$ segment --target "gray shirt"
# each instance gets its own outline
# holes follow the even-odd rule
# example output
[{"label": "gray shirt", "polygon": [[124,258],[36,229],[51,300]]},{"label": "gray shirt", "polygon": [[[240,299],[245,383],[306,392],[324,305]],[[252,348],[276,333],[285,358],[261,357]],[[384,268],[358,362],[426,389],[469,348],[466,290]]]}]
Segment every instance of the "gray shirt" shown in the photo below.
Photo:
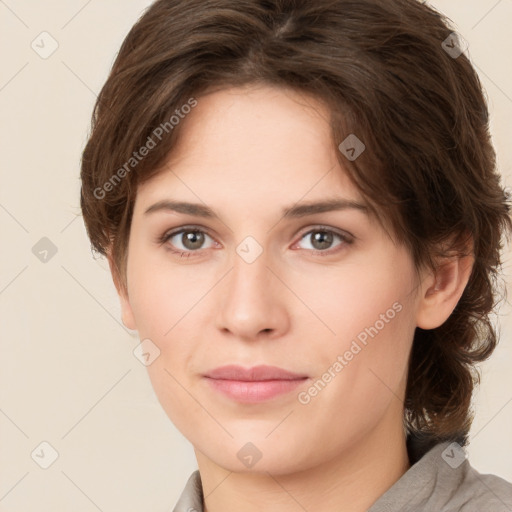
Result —
[{"label": "gray shirt", "polygon": [[[369,512],[512,512],[512,484],[497,476],[479,473],[469,463],[464,455],[464,451],[456,443],[444,442],[436,445],[415,462],[401,478],[370,507]],[[195,471],[190,477],[175,507],[172,512],[204,512],[202,503],[203,495],[199,471]]]}]

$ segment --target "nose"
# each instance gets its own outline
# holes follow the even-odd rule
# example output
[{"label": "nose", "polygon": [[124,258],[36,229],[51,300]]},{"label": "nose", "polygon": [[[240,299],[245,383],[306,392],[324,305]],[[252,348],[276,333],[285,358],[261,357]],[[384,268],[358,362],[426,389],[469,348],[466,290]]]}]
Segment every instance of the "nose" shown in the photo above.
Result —
[{"label": "nose", "polygon": [[254,340],[261,338],[275,338],[281,336],[289,327],[289,312],[286,306],[286,301],[291,294],[280,278],[276,277],[277,272],[269,266],[267,255],[264,251],[252,264],[247,262],[236,253],[233,262],[233,267],[217,289],[217,328],[225,333],[229,333],[237,339]]}]

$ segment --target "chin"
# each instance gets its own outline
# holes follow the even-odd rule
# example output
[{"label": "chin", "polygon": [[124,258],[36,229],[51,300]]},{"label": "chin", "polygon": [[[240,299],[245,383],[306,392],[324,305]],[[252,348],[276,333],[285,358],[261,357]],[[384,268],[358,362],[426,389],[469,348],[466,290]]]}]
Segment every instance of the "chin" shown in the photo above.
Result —
[{"label": "chin", "polygon": [[296,437],[292,435],[288,436],[291,444],[285,445],[280,441],[265,439],[266,435],[252,437],[244,434],[243,438],[226,439],[224,443],[217,443],[207,446],[200,446],[204,443],[194,444],[196,452],[198,451],[219,466],[234,473],[246,473],[280,475],[284,475],[307,469],[315,465],[313,455],[304,450],[304,443],[298,443]]}]

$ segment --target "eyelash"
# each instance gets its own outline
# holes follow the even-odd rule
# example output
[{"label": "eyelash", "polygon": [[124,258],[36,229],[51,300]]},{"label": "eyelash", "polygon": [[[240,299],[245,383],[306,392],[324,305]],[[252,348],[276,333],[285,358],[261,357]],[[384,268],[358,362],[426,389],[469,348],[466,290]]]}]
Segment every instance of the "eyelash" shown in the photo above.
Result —
[{"label": "eyelash", "polygon": [[[302,234],[299,240],[299,242],[307,236],[317,232],[326,233],[330,233],[340,238],[343,243],[339,244],[334,250],[330,249],[323,251],[319,250],[303,249],[316,255],[323,256],[329,256],[340,251],[344,246],[353,244],[355,237],[349,234],[345,234],[334,230],[326,226],[319,225]],[[165,233],[156,240],[161,245],[166,244],[170,239],[176,235],[188,232],[201,233],[213,238],[206,230],[197,226],[182,226],[179,229]],[[203,249],[183,251],[174,249],[170,244],[165,248],[175,254],[180,254],[182,258],[186,254],[188,258],[192,254],[201,252]]]}]

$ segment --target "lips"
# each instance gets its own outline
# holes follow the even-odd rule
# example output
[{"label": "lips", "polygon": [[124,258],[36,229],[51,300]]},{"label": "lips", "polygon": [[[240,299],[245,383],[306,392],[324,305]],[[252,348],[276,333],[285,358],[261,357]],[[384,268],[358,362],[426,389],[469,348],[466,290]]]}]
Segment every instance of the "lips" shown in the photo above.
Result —
[{"label": "lips", "polygon": [[242,403],[257,403],[269,400],[292,391],[298,386],[308,379],[307,375],[296,373],[274,366],[259,365],[248,369],[235,365],[230,365],[213,369],[203,376],[213,390],[234,401]]},{"label": "lips", "polygon": [[232,380],[241,381],[249,381],[288,380],[307,379],[307,375],[291,372],[275,366],[260,365],[247,369],[237,365],[229,365],[214,369],[205,374],[205,376],[214,379]]}]

